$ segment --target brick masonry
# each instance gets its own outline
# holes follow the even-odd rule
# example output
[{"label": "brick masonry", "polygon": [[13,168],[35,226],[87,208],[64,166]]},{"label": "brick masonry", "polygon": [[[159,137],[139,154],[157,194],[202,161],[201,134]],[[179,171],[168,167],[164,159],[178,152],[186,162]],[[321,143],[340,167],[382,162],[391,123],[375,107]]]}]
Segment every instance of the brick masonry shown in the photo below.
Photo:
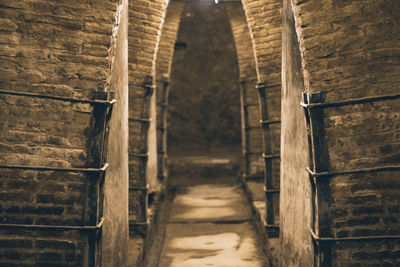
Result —
[{"label": "brick masonry", "polygon": [[[245,11],[247,22],[251,36],[256,63],[258,83],[262,83],[267,87],[265,88],[266,94],[266,116],[263,120],[275,121],[276,120],[281,120],[281,78],[282,28],[282,1],[272,1],[258,0],[252,1],[242,0],[243,6]],[[272,124],[268,126],[263,126],[267,136],[264,141],[264,152],[269,152],[266,154],[275,155],[280,154],[280,139],[281,135],[280,128],[280,124]],[[269,182],[268,189],[280,190],[280,158],[274,158],[269,160],[271,165],[266,164],[265,168]],[[273,209],[268,224],[279,225],[280,216],[279,215],[279,194],[275,193],[269,197],[271,197]],[[270,213],[267,209],[267,214]]]},{"label": "brick masonry", "polygon": [[[167,128],[168,104],[170,77],[175,46],[175,42],[177,38],[177,35],[182,13],[185,5],[183,2],[171,2],[168,7],[162,32],[160,39],[158,52],[156,62],[156,99],[157,105],[155,114],[158,116],[156,117],[157,123],[157,142],[158,164],[158,175],[160,179],[165,179],[168,174],[167,165],[167,136],[168,130]],[[161,184],[166,181],[160,180]]]},{"label": "brick masonry", "polygon": [[[129,48],[129,145],[130,204],[129,202],[130,218],[130,223],[134,225],[135,223],[147,224],[147,191],[134,189],[137,188],[144,188],[148,185],[152,186],[148,190],[156,190],[158,185],[157,180],[157,156],[156,117],[151,115],[155,111],[155,97],[152,97],[152,89],[147,89],[142,85],[146,84],[151,86],[155,85],[155,81],[156,59],[161,32],[167,7],[167,2],[162,0],[155,0],[151,1],[130,1],[129,6],[129,36],[128,40]],[[152,124],[136,120],[138,119],[152,119]],[[147,157],[138,156],[138,154],[148,154]]]},{"label": "brick masonry", "polygon": [[[399,30],[397,13],[400,7],[396,1],[352,2],[308,1],[292,1],[286,8],[293,9],[301,61],[301,71],[304,78],[304,91],[315,93],[319,100],[327,103],[352,99],[398,93],[398,80],[399,60],[398,53],[399,39],[393,37],[393,33]],[[322,134],[315,145],[321,153],[317,157],[317,172],[336,172],[399,164],[400,156],[397,150],[399,133],[398,122],[399,100],[376,101],[369,103],[348,105],[321,109],[316,109],[315,113],[321,118],[314,128]],[[394,188],[398,188],[398,171],[381,171],[365,174],[334,175],[316,184],[321,192],[317,199],[319,206],[316,211],[316,232],[321,236],[344,238],[368,236],[398,235],[399,212],[395,207],[400,202],[400,197]],[[398,264],[398,242],[381,239],[376,241],[334,242],[324,247],[332,265],[351,264],[355,266],[368,264],[375,265],[385,264],[394,266]],[[291,257],[299,247],[294,235],[287,237],[293,241],[282,251],[284,256]]]},{"label": "brick masonry", "polygon": [[[255,88],[257,81],[257,72],[256,65],[250,33],[243,7],[241,3],[233,3],[224,6],[228,13],[236,48],[240,75],[240,79],[243,83],[244,89],[246,92],[246,104],[258,104],[258,93]],[[251,152],[248,156],[249,163],[248,170],[248,175],[252,175],[263,174],[264,170],[264,164],[261,156],[262,138],[261,127],[259,123],[260,117],[258,106],[248,106],[247,109],[248,116],[247,117],[248,122],[247,123],[248,130],[243,129],[242,137],[246,138],[247,134],[248,142],[247,152]]]},{"label": "brick masonry", "polygon": [[[280,181],[282,193],[280,197],[281,266],[309,266],[321,260],[320,253],[327,253],[331,265],[399,265],[399,245],[397,240],[358,241],[334,242],[322,252],[313,246],[309,226],[315,224],[315,233],[323,237],[344,238],[399,234],[399,214],[398,171],[383,170],[370,173],[334,175],[318,186],[316,221],[312,217],[312,189],[310,179],[304,169],[309,166],[307,136],[303,110],[300,106],[302,91],[314,94],[322,103],[398,93],[399,40],[395,35],[399,30],[400,7],[397,0],[381,0],[373,1],[285,0],[283,10],[281,1],[243,0],[244,13],[237,3],[227,8],[236,47],[240,74],[252,82],[248,89],[254,88],[256,82],[266,82],[268,111],[272,120],[280,118],[282,97],[282,127],[270,126],[272,153],[281,153],[283,162],[274,161],[273,170],[275,186]],[[127,28],[127,1],[97,0],[58,1],[30,0],[11,1],[0,0],[0,89],[85,99],[93,99],[96,91],[115,91],[118,104],[110,121],[108,155],[111,166],[106,176],[104,196],[103,266],[122,266],[126,258],[128,181],[128,126],[129,130],[129,161],[130,187],[151,185],[150,190],[158,190],[157,176],[156,96],[150,100],[149,113],[144,107],[146,91],[142,83],[155,85],[161,76],[170,72],[172,48],[178,26],[181,3],[173,1],[163,34],[161,34],[168,3],[160,0],[129,2],[129,34]],[[77,167],[98,167],[100,162],[95,148],[98,143],[94,129],[96,119],[91,105],[7,95],[0,95],[0,163],[30,166]],[[333,172],[399,164],[399,125],[400,105],[397,99],[326,108],[317,112],[320,119],[313,127],[320,133],[316,146],[319,150],[317,171]],[[2,170],[0,174],[0,224],[95,225],[95,182],[88,175],[64,172]],[[87,263],[88,234],[76,231],[49,231],[0,229],[0,266],[43,266],[48,265],[81,266]],[[131,193],[129,205],[132,222],[146,222],[146,193]],[[251,126],[258,125],[258,106],[249,109]],[[152,115],[153,123],[148,133],[143,122],[131,120]],[[261,132],[250,137],[250,148],[261,147]],[[132,154],[150,152],[148,164]],[[249,91],[249,101],[257,101],[256,91]],[[258,172],[258,166],[251,171]]]},{"label": "brick masonry", "polygon": [[[34,0],[36,1],[0,1],[1,22],[0,33],[0,58],[1,66],[0,89],[5,90],[82,99],[93,99],[96,91],[113,90],[117,91],[122,87],[115,82],[113,71],[116,67],[117,48],[113,48],[119,24],[120,10],[116,1],[65,1],[59,2]],[[0,136],[0,164],[32,166],[73,167],[100,167],[99,156],[93,153],[94,127],[95,119],[92,105],[66,102],[55,100],[18,96],[0,95],[2,118]],[[96,178],[87,175],[67,172],[36,171],[32,170],[24,171],[0,169],[0,221],[4,224],[63,225],[96,225]],[[1,229],[0,265],[9,266],[42,266],[54,264],[61,266],[86,266],[87,262],[88,233],[79,231],[54,231]],[[123,222],[114,228],[109,226],[128,215],[122,211],[119,215],[107,211],[109,216],[104,225],[103,237],[106,242],[113,244],[115,240],[109,231],[127,232]],[[104,265],[112,266],[112,257],[117,267],[124,259],[124,248],[115,246],[111,257],[103,260]],[[112,171],[106,175],[109,181],[114,179],[116,172]],[[122,118],[112,118],[112,124]],[[124,202],[124,195],[121,191],[120,200]],[[103,252],[106,256],[109,251],[105,248]],[[114,207],[118,206],[118,201],[113,203]],[[110,202],[108,190],[106,197]]]}]

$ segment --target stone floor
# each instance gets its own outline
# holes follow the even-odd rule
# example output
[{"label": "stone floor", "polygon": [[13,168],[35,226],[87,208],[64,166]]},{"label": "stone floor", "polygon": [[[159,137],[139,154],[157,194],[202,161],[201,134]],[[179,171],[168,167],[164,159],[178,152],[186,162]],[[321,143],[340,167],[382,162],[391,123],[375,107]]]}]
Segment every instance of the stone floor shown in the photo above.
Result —
[{"label": "stone floor", "polygon": [[252,214],[246,198],[239,185],[225,184],[201,184],[186,187],[178,192],[173,202],[171,213],[166,229],[166,233],[159,263],[159,267],[201,267],[205,266],[232,267],[260,267],[265,266],[263,253],[257,243],[256,234],[252,222]]}]

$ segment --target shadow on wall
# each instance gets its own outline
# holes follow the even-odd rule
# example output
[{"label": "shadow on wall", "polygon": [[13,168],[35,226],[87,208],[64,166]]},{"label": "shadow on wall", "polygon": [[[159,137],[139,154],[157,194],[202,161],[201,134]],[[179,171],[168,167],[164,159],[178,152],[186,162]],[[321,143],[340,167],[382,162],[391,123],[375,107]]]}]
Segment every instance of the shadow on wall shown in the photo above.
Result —
[{"label": "shadow on wall", "polygon": [[211,2],[193,2],[188,2],[183,13],[175,49],[172,69],[169,114],[169,134],[168,138],[169,148],[181,150],[205,148],[204,149],[226,146],[240,146],[240,103],[238,81],[238,66],[234,42],[227,14],[223,5],[217,5]]}]

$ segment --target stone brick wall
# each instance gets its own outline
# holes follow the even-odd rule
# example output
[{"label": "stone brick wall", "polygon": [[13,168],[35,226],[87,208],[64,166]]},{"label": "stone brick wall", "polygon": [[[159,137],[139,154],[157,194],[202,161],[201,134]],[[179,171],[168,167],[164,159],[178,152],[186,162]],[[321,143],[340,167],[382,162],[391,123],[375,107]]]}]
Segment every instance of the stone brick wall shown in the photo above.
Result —
[{"label": "stone brick wall", "polygon": [[[400,107],[398,98],[393,100],[372,100],[366,103],[350,103],[315,109],[311,111],[319,122],[311,126],[319,133],[320,138],[314,140],[313,147],[318,151],[313,168],[317,173],[328,172],[332,175],[317,179],[316,188],[319,192],[316,196],[318,207],[315,211],[315,231],[317,235],[324,237],[344,238],[399,235],[399,211],[396,207],[400,200],[399,194],[391,188],[398,188],[398,170],[386,170],[381,167],[399,164],[400,156],[397,149],[399,136],[398,117]],[[399,32],[399,20],[397,15],[400,8],[397,1],[351,2],[310,1],[304,2],[292,1],[301,56],[305,91],[310,92],[313,102],[331,103],[366,97],[372,97],[398,93],[398,74],[400,61],[398,55],[399,39],[393,37],[393,32]],[[398,241],[379,239],[375,240],[325,242],[321,249],[316,250],[318,262],[323,260],[318,256],[323,255],[332,265],[351,264],[398,264]],[[356,172],[364,169],[373,168],[372,172]],[[351,170],[357,173],[340,174]]]},{"label": "stone brick wall", "polygon": [[157,116],[157,141],[158,163],[158,176],[161,182],[167,175],[167,130],[168,103],[170,76],[176,39],[179,26],[181,19],[181,15],[185,5],[183,2],[171,2],[168,7],[160,40],[156,63],[156,79],[157,83],[156,90],[157,108],[156,112]]},{"label": "stone brick wall", "polygon": [[[253,43],[253,48],[256,59],[257,73],[258,81],[260,85],[265,86],[265,100],[266,106],[264,111],[265,117],[261,120],[270,121],[278,121],[282,118],[280,112],[281,108],[281,57],[282,49],[281,45],[282,31],[282,1],[276,0],[272,1],[260,0],[244,0],[242,1]],[[263,124],[264,138],[264,151],[271,156],[280,154],[280,123]],[[274,157],[270,159],[266,159],[266,170],[269,183],[267,190],[279,190],[280,184],[280,157]],[[279,224],[279,193],[268,193],[270,198],[270,205],[273,207],[271,211],[273,215],[267,217],[268,224],[275,229]],[[271,212],[267,209],[267,214]]]},{"label": "stone brick wall", "polygon": [[240,75],[244,93],[245,104],[251,104],[243,107],[243,109],[247,109],[247,117],[242,119],[246,125],[242,125],[242,138],[247,139],[248,140],[242,140],[242,147],[247,154],[248,160],[248,171],[247,175],[255,175],[263,174],[264,170],[264,164],[261,155],[262,151],[260,149],[262,146],[262,130],[259,122],[260,120],[260,116],[258,106],[258,93],[256,89],[257,79],[257,72],[253,49],[253,45],[243,7],[241,3],[224,4],[228,13],[233,35],[234,36],[239,68]]},{"label": "stone brick wall", "polygon": [[[94,2],[80,1],[69,2],[65,1],[59,2],[37,1],[0,1],[1,22],[0,59],[1,65],[0,90],[82,99],[92,99],[96,97],[96,91],[106,91],[119,89],[112,82],[112,33],[116,26],[117,2],[104,0]],[[95,124],[98,119],[93,112],[93,107],[89,105],[57,100],[1,94],[0,98],[2,119],[0,129],[0,161],[2,165],[13,165],[75,168],[84,167],[98,168],[101,163],[98,156],[93,150],[96,142]],[[46,225],[96,225],[96,178],[80,173],[8,169],[0,168],[0,218],[2,224]],[[63,231],[7,228],[1,230],[0,251],[1,262],[7,265],[37,264],[42,266],[46,264],[73,265],[88,265],[88,233],[84,231]],[[123,223],[114,223],[116,229],[123,231]],[[107,224],[113,220],[113,214],[109,215]],[[108,174],[108,179],[114,179],[113,174]],[[108,234],[106,229],[103,234]],[[120,248],[122,253],[125,248]]]},{"label": "stone brick wall", "polygon": [[[146,227],[147,223],[147,196],[148,192],[145,188],[149,185],[151,186],[150,190],[154,190],[154,186],[157,186],[157,150],[156,133],[154,125],[149,132],[150,122],[145,120],[152,119],[151,111],[155,111],[155,101],[152,97],[154,89],[152,88],[155,84],[155,63],[161,31],[167,6],[167,2],[163,0],[142,1],[130,1],[129,6],[129,37],[128,41],[129,45],[129,153],[130,199],[129,208],[131,225],[135,228]],[[154,115],[152,123],[156,124]]]}]

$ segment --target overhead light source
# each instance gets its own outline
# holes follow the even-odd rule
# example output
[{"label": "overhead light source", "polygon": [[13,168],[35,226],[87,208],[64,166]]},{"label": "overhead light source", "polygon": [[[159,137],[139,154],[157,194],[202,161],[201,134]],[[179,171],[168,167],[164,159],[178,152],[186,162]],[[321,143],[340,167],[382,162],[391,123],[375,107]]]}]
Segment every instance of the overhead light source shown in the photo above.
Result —
[{"label": "overhead light source", "polygon": [[216,5],[217,3],[218,5],[218,0],[214,0]]}]

